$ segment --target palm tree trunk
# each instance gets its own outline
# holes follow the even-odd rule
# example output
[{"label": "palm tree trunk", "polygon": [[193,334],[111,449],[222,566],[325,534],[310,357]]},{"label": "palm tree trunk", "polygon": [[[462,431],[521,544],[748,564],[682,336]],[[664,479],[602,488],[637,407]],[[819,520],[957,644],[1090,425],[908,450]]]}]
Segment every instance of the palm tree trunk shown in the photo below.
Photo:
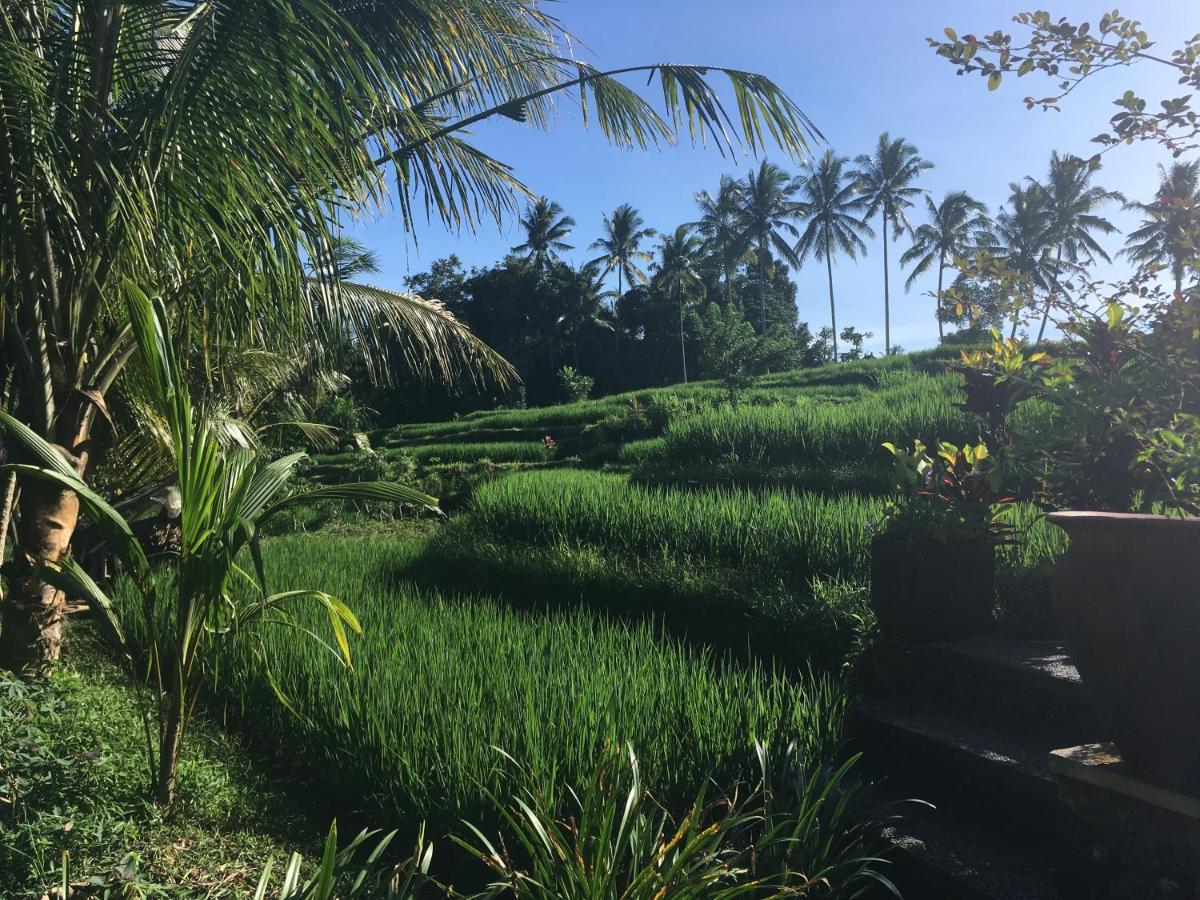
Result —
[{"label": "palm tree trunk", "polygon": [[1047,298],[1045,307],[1037,338],[1037,343],[1041,343],[1047,326],[1053,300],[1056,295],[1061,289],[1059,285],[1059,273],[1061,264],[1062,252],[1062,246],[1059,245],[1056,255],[1056,266],[1053,281],[1053,289]]},{"label": "palm tree trunk", "polygon": [[765,335],[766,331],[766,313],[765,302],[766,292],[765,288],[766,268],[766,247],[765,243],[760,243],[758,265],[759,272],[758,289],[760,304],[760,333]]},{"label": "palm tree trunk", "polygon": [[890,354],[890,312],[888,250],[887,218],[884,214],[883,221],[883,247],[884,293],[885,339],[885,356]]},{"label": "palm tree trunk", "polygon": [[177,668],[171,677],[171,683],[166,700],[167,706],[164,719],[159,720],[164,725],[160,738],[158,766],[154,797],[156,803],[164,807],[169,806],[173,800],[179,754],[182,741],[185,716],[185,700],[182,683]]},{"label": "palm tree trunk", "polygon": [[63,592],[45,582],[39,572],[39,566],[60,561],[68,554],[71,540],[79,519],[79,498],[73,491],[64,490],[49,483],[32,482],[22,485],[17,539],[14,548],[13,572],[0,616],[0,667],[22,674],[36,674],[60,658],[62,638],[61,630],[67,599]]},{"label": "palm tree trunk", "polygon": [[943,283],[945,252],[942,252],[939,258],[938,279],[935,313],[937,321],[939,336],[939,344],[944,340],[943,309]]},{"label": "palm tree trunk", "polygon": [[831,256],[827,251],[826,255],[832,330],[833,350],[833,363],[839,362],[838,343],[838,335],[836,323],[836,313],[833,284]]},{"label": "palm tree trunk", "polygon": [[[4,562],[9,526],[16,496],[16,472],[8,474],[3,494],[0,498],[0,566]],[[0,588],[0,601],[3,601],[3,592]]]},{"label": "palm tree trunk", "polygon": [[688,377],[684,328],[683,304],[680,302],[679,311],[680,335],[680,342],[683,382],[686,386],[688,382]]}]

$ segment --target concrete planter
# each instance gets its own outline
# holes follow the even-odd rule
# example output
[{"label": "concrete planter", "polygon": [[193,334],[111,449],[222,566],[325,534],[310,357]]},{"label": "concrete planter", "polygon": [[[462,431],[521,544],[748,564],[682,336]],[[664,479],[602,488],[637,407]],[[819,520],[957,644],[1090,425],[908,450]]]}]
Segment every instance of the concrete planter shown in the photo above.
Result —
[{"label": "concrete planter", "polygon": [[1068,532],[1071,548],[1057,566],[1054,577],[1054,606],[1065,637],[1095,709],[1115,741],[1131,771],[1153,783],[1200,794],[1200,519],[1088,512],[1052,513],[1048,519]]},{"label": "concrete planter", "polygon": [[872,541],[871,564],[872,605],[884,632],[918,643],[965,637],[981,632],[990,620],[994,600],[995,548],[988,542],[949,544],[933,541],[907,541],[879,534]]}]

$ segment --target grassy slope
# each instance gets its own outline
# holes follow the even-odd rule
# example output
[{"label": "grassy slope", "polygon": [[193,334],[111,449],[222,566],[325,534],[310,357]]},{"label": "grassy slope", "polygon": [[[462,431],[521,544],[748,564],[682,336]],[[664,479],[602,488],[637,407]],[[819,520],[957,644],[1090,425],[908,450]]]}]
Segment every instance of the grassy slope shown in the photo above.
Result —
[{"label": "grassy slope", "polygon": [[[264,627],[226,660],[220,694],[261,739],[340,798],[353,797],[389,823],[428,820],[440,827],[490,817],[483,790],[504,791],[505,769],[495,747],[503,748],[545,779],[571,784],[589,773],[605,741],[631,742],[665,802],[687,801],[710,777],[725,785],[752,770],[755,738],[779,747],[796,735],[810,741],[814,756],[827,757],[837,738],[841,694],[828,687],[813,694],[807,683],[756,666],[725,665],[710,653],[658,635],[650,624],[615,623],[585,609],[521,610],[490,599],[423,590],[399,580],[421,547],[382,538],[293,538],[272,539],[265,547],[267,567],[282,588],[300,585],[330,591],[346,602],[361,620],[366,635],[354,643],[355,669],[346,671],[328,651],[290,628]],[[311,607],[296,607],[296,622],[324,634],[323,614]],[[280,707],[261,659],[268,659],[271,673],[298,716]],[[132,632],[145,634],[134,618]]]},{"label": "grassy slope", "polygon": [[195,721],[179,771],[179,803],[167,816],[148,801],[145,743],[135,693],[125,675],[109,659],[85,622],[69,623],[68,669],[58,673],[43,687],[27,688],[0,675],[0,898],[36,897],[61,878],[63,852],[67,852],[72,882],[95,876],[107,878],[120,871],[144,888],[157,884],[171,896],[243,896],[249,893],[268,857],[280,861],[297,848],[312,857],[329,823],[303,811],[294,792],[287,794],[247,753],[238,741],[201,715]]}]

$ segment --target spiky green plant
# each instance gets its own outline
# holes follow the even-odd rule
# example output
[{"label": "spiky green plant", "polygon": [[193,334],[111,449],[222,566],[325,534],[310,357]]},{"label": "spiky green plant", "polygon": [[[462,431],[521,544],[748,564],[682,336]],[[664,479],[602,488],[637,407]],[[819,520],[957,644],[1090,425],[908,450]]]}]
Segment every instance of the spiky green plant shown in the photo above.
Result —
[{"label": "spiky green plant", "polygon": [[[259,523],[293,504],[320,499],[356,499],[414,503],[436,509],[436,500],[401,485],[376,482],[335,486],[284,496],[291,473],[304,455],[298,452],[267,463],[248,450],[226,450],[204,410],[193,407],[164,306],[129,283],[125,285],[132,333],[148,379],[150,404],[168,428],[173,480],[179,488],[180,549],[172,592],[160,592],[147,558],[129,523],[79,477],[57,450],[16,419],[0,411],[0,424],[37,460],[37,464],[11,464],[0,468],[61,490],[73,491],[128,573],[139,594],[144,617],[158,616],[166,626],[142,645],[149,653],[158,731],[156,748],[148,746],[154,797],[163,806],[172,802],[179,752],[203,683],[199,675],[214,647],[263,620],[286,621],[286,607],[300,600],[314,600],[326,613],[341,662],[351,664],[347,630],[362,631],[355,616],[343,602],[320,590],[298,589],[269,593],[256,533]],[[121,620],[105,590],[71,557],[43,564],[37,574],[55,588],[85,599],[105,617],[118,644],[129,653]],[[237,557],[248,548],[257,578],[250,576]],[[257,587],[251,595],[237,589],[243,581]]]}]

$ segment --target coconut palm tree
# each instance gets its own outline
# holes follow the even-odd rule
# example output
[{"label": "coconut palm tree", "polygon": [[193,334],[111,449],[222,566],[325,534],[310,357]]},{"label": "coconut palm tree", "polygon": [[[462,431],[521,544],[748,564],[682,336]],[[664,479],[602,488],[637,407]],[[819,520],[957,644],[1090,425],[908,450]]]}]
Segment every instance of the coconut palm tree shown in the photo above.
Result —
[{"label": "coconut palm tree", "polygon": [[[1007,205],[998,212],[985,249],[990,251],[1011,271],[1025,278],[1032,289],[1050,292],[1056,283],[1058,268],[1053,252],[1056,240],[1053,224],[1050,195],[1039,183],[1032,182],[1024,186],[1018,183],[1010,183],[1011,192]],[[1010,337],[1014,337],[1019,323],[1019,310],[1014,310]]]},{"label": "coconut palm tree", "polygon": [[856,173],[857,187],[862,199],[865,220],[879,213],[882,219],[885,333],[885,354],[891,354],[888,243],[890,228],[892,241],[911,231],[906,212],[913,207],[913,199],[925,192],[917,187],[913,184],[921,173],[931,168],[933,164],[920,157],[916,147],[901,138],[891,139],[887,132],[880,134],[874,153],[859,155],[855,161],[859,169]]},{"label": "coconut palm tree", "polygon": [[904,284],[907,292],[917,278],[936,264],[938,274],[935,313],[940,339],[944,338],[944,325],[942,317],[943,287],[944,272],[947,261],[966,254],[975,239],[990,227],[986,206],[963,191],[954,191],[946,194],[940,202],[935,203],[927,194],[924,199],[930,220],[914,229],[912,246],[901,256],[901,266],[915,266]]},{"label": "coconut palm tree", "polygon": [[1122,254],[1144,268],[1167,267],[1173,280],[1176,294],[1182,292],[1186,263],[1200,255],[1200,183],[1200,160],[1188,162],[1174,162],[1169,170],[1160,165],[1160,184],[1151,203],[1131,202],[1125,208],[1140,212],[1144,216],[1141,226],[1129,234]]},{"label": "coconut palm tree", "polygon": [[559,252],[574,249],[564,241],[576,224],[574,219],[565,215],[561,206],[543,196],[529,206],[525,214],[519,221],[526,234],[526,241],[512,248],[514,253],[523,253],[532,260],[539,271],[543,270],[548,259],[558,259]]},{"label": "coconut palm tree", "polygon": [[863,237],[873,237],[873,230],[857,215],[862,205],[856,190],[855,176],[845,170],[848,158],[838,156],[831,150],[826,150],[817,163],[808,167],[807,174],[799,179],[800,215],[806,224],[794,249],[795,256],[801,263],[811,255],[826,262],[828,281],[834,362],[838,361],[838,334],[831,262],[839,253],[850,259],[867,252]]},{"label": "coconut palm tree", "polygon": [[729,305],[732,301],[733,280],[739,263],[750,260],[753,256],[749,246],[748,234],[740,228],[740,213],[742,201],[742,185],[730,176],[723,174],[716,197],[705,191],[696,194],[695,199],[701,214],[700,219],[692,224],[704,239],[704,249],[718,260],[724,284],[725,304]]},{"label": "coconut palm tree", "polygon": [[680,348],[683,382],[688,383],[684,320],[685,312],[690,298],[698,296],[703,299],[705,291],[703,280],[698,271],[699,256],[703,247],[703,240],[691,232],[691,225],[681,225],[671,234],[662,236],[659,248],[659,259],[655,264],[655,286],[678,306]]},{"label": "coconut palm tree", "polygon": [[1117,230],[1110,221],[1096,214],[1096,210],[1105,204],[1125,201],[1119,192],[1107,190],[1090,184],[1095,169],[1086,161],[1072,154],[1061,155],[1055,151],[1051,156],[1047,180],[1042,186],[1048,195],[1050,226],[1055,246],[1055,272],[1053,278],[1053,289],[1047,300],[1037,338],[1041,342],[1047,325],[1054,295],[1064,290],[1059,280],[1063,258],[1075,267],[1097,257],[1111,263],[1109,255],[1095,239],[1092,233],[1110,234]]},{"label": "coconut palm tree", "polygon": [[780,167],[764,159],[757,171],[751,170],[741,185],[740,229],[755,254],[757,266],[757,285],[760,308],[760,333],[766,334],[766,284],[773,261],[776,257],[791,265],[799,265],[791,244],[799,234],[794,222],[799,210],[795,197],[798,188],[797,181]]},{"label": "coconut palm tree", "polygon": [[646,283],[646,273],[637,263],[652,260],[653,253],[640,249],[643,240],[653,237],[657,234],[656,229],[643,227],[645,223],[640,214],[632,205],[626,203],[618,207],[612,214],[603,218],[604,237],[593,242],[590,249],[599,249],[604,252],[592,262],[602,266],[602,278],[615,271],[618,277],[617,299],[623,296],[625,282],[630,285]]},{"label": "coconut palm tree", "polygon": [[[87,512],[92,524],[108,538],[140,596],[146,646],[135,648],[126,642],[124,627],[105,591],[69,556],[43,566],[40,574],[55,587],[87,599],[106,622],[119,647],[131,660],[136,651],[147,651],[153,660],[154,695],[158,741],[151,753],[154,799],[163,806],[172,802],[178,758],[187,727],[205,679],[201,674],[214,649],[258,623],[291,624],[286,607],[298,601],[314,601],[327,611],[339,659],[350,664],[347,629],[362,633],[356,618],[342,602],[316,589],[268,592],[260,554],[252,547],[257,581],[239,569],[238,554],[254,542],[259,523],[296,503],[322,499],[356,499],[408,503],[436,510],[436,500],[402,485],[377,482],[329,486],[289,496],[288,484],[303,452],[268,461],[247,448],[230,449],[221,439],[202,405],[190,396],[179,350],[174,344],[165,305],[125,283],[131,329],[151,404],[163,424],[172,481],[179,486],[177,509],[181,535],[174,585],[167,593],[155,582],[146,556],[130,523],[81,479],[74,466],[57,449],[15,418],[0,411],[0,429],[25,449],[35,464],[11,464],[0,468],[18,471],[32,484],[70,492]],[[257,588],[257,595],[247,597],[245,579]]]},{"label": "coconut palm tree", "polygon": [[[0,384],[7,407],[86,475],[105,419],[106,398],[134,355],[130,324],[116,287],[128,278],[162,299],[184,345],[225,347],[211,335],[297,355],[317,337],[338,331],[376,359],[402,337],[410,361],[433,377],[453,377],[466,366],[493,358],[441,307],[408,295],[373,290],[345,291],[326,277],[341,217],[385,201],[395,181],[404,225],[414,227],[416,206],[456,228],[510,212],[522,189],[509,168],[465,140],[465,129],[495,115],[546,127],[557,92],[578,91],[601,131],[618,145],[649,147],[673,140],[676,122],[698,141],[761,150],[763,134],[771,134],[788,154],[802,153],[813,127],[789,98],[760,76],[727,70],[739,111],[729,116],[709,81],[715,69],[654,65],[605,72],[571,59],[560,26],[536,4],[505,0],[393,0],[385,4],[335,0],[170,0],[66,6],[53,0],[25,0],[0,6],[0,151],[6,172],[0,189]],[[17,537],[0,627],[0,666],[18,669],[57,658],[64,597],[37,573],[66,554],[79,516],[74,492],[32,483],[20,489]],[[645,71],[663,88],[661,112],[618,79]],[[319,275],[313,285],[304,265],[310,259]]]}]

